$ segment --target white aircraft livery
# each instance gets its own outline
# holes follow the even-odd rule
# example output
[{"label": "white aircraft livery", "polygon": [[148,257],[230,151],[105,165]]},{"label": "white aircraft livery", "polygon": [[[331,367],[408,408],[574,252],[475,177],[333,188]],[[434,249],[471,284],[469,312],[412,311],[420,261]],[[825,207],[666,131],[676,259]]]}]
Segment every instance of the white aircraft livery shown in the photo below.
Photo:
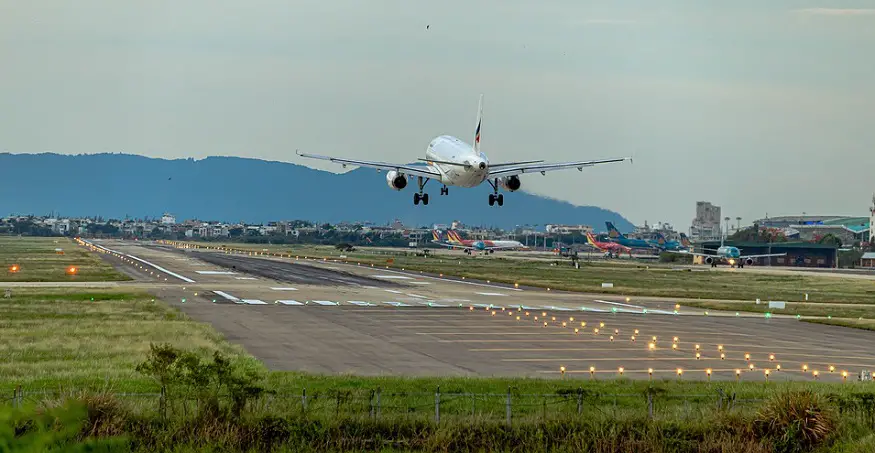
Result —
[{"label": "white aircraft livery", "polygon": [[428,181],[435,180],[443,184],[440,195],[448,195],[448,186],[471,188],[478,186],[485,181],[491,185],[494,192],[489,195],[489,206],[503,206],[503,194],[498,193],[500,188],[512,192],[520,189],[521,183],[518,174],[539,172],[543,175],[550,171],[573,168],[583,172],[583,168],[608,163],[621,162],[632,158],[618,158],[599,160],[553,163],[546,163],[542,160],[502,163],[490,163],[486,155],[480,151],[480,139],[483,99],[481,94],[479,105],[473,146],[453,136],[443,135],[432,140],[426,150],[424,161],[427,165],[398,165],[384,162],[364,161],[301,153],[297,154],[303,157],[325,160],[341,164],[344,168],[348,165],[386,170],[387,183],[391,189],[400,191],[406,187],[408,179],[416,176],[419,190],[413,197],[414,204],[428,205],[429,197],[424,188]]}]

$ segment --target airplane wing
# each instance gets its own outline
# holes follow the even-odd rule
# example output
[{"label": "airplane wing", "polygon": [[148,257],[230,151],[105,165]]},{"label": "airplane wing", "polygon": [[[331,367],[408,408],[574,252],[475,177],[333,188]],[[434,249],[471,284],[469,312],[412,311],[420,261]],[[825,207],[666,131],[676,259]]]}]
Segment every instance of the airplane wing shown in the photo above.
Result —
[{"label": "airplane wing", "polygon": [[363,167],[374,168],[380,170],[394,170],[405,174],[430,178],[440,179],[441,175],[438,171],[429,166],[421,166],[401,165],[382,162],[370,161],[363,161],[331,157],[311,154],[301,153],[296,150],[297,154],[302,157],[329,161],[340,164],[344,167],[348,165]]},{"label": "airplane wing", "polygon": [[580,172],[585,167],[589,167],[601,164],[620,162],[632,159],[630,158],[616,158],[612,159],[585,161],[554,163],[545,164],[543,163],[521,163],[517,165],[510,164],[506,167],[493,168],[489,174],[490,178],[515,175],[526,173],[534,173],[539,172],[544,174],[548,171],[552,171],[573,168],[577,168]]},{"label": "airplane wing", "polygon": [[664,250],[665,252],[679,254],[696,256],[709,257],[717,259],[722,259],[723,257],[719,255],[714,254],[700,253],[681,250]]},{"label": "airplane wing", "polygon": [[463,245],[453,244],[442,242],[432,241],[432,243],[438,245],[443,246],[448,248],[459,249],[471,248],[472,247],[467,247]]},{"label": "airplane wing", "polygon": [[787,254],[785,253],[781,253],[779,254],[768,254],[748,255],[742,255],[738,258],[740,259],[755,258],[770,257],[780,256],[784,256]]}]

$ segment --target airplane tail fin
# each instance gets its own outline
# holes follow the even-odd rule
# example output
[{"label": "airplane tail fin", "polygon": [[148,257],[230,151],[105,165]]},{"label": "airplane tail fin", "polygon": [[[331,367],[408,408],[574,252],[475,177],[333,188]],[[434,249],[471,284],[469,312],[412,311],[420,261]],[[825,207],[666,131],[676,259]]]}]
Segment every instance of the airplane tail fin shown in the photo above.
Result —
[{"label": "airplane tail fin", "polygon": [[688,237],[684,233],[680,233],[681,245],[684,247],[689,247],[692,245],[691,244]]},{"label": "airplane tail fin", "polygon": [[459,239],[458,233],[452,230],[447,230],[448,242],[456,244],[461,243],[460,237]]},{"label": "airplane tail fin", "polygon": [[613,224],[612,222],[608,221],[606,221],[606,226],[608,230],[608,234],[610,238],[623,238],[624,236]]},{"label": "airplane tail fin", "polygon": [[666,243],[666,239],[662,233],[657,232],[656,234],[657,238],[657,243],[660,245],[665,245]]},{"label": "airplane tail fin", "polygon": [[483,96],[481,93],[478,106],[477,122],[473,146],[473,150],[475,154],[480,154],[480,139],[482,118],[483,100]]},{"label": "airplane tail fin", "polygon": [[589,244],[595,246],[595,240],[592,233],[591,232],[587,232],[586,235],[588,245]]},{"label": "airplane tail fin", "polygon": [[433,241],[436,242],[440,242],[440,234],[439,230],[432,230],[433,237]]}]

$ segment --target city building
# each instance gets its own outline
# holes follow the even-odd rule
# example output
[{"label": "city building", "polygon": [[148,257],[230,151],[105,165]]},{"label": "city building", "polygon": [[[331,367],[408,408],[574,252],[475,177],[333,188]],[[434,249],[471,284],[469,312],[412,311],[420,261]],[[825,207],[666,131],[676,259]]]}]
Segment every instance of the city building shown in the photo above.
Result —
[{"label": "city building", "polygon": [[594,231],[593,227],[588,225],[555,225],[549,224],[545,226],[547,234],[555,234],[568,235],[576,233],[582,234],[591,233]]},{"label": "city building", "polygon": [[875,244],[875,194],[873,194],[872,207],[870,207],[869,232],[869,237],[868,241],[870,245]]},{"label": "city building", "polygon": [[698,201],[696,204],[696,216],[693,220],[690,230],[690,238],[693,240],[707,240],[719,238],[721,234],[721,208],[706,201]]},{"label": "city building", "polygon": [[875,252],[865,252],[861,258],[860,267],[867,268],[875,268]]}]

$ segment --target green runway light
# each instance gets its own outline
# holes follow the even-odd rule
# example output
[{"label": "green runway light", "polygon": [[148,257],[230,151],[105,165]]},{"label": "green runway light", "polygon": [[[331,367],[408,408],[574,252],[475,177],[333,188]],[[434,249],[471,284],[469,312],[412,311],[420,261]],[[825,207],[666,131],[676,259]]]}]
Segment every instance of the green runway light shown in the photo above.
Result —
[{"label": "green runway light", "polygon": [[94,301],[94,298],[92,297],[89,299],[92,301]]},{"label": "green runway light", "polygon": [[183,297],[181,300],[182,303],[185,303],[186,301],[185,297],[184,299]]},{"label": "green runway light", "polygon": [[740,315],[739,312],[736,312],[735,315],[737,317],[741,316]]},{"label": "green runway light", "polygon": [[647,309],[645,308],[642,310],[643,314],[647,314]]},{"label": "green runway light", "polygon": [[765,318],[771,318],[772,314],[770,312],[766,312],[765,314]]},{"label": "green runway light", "polygon": [[707,312],[706,310],[704,313],[705,316],[708,316],[709,314],[708,310]]},{"label": "green runway light", "polygon": [[677,315],[678,315],[678,310],[674,310],[674,314]]},{"label": "green runway light", "polygon": [[615,313],[617,312],[617,308],[616,307],[612,307],[612,312]]},{"label": "green runway light", "polygon": [[800,320],[801,319],[801,315],[797,314],[796,317],[797,320]]},{"label": "green runway light", "polygon": [[828,319],[832,319],[831,314],[830,316],[829,314]]},{"label": "green runway light", "polygon": [[216,299],[213,299],[212,302],[215,303],[216,303]]}]

